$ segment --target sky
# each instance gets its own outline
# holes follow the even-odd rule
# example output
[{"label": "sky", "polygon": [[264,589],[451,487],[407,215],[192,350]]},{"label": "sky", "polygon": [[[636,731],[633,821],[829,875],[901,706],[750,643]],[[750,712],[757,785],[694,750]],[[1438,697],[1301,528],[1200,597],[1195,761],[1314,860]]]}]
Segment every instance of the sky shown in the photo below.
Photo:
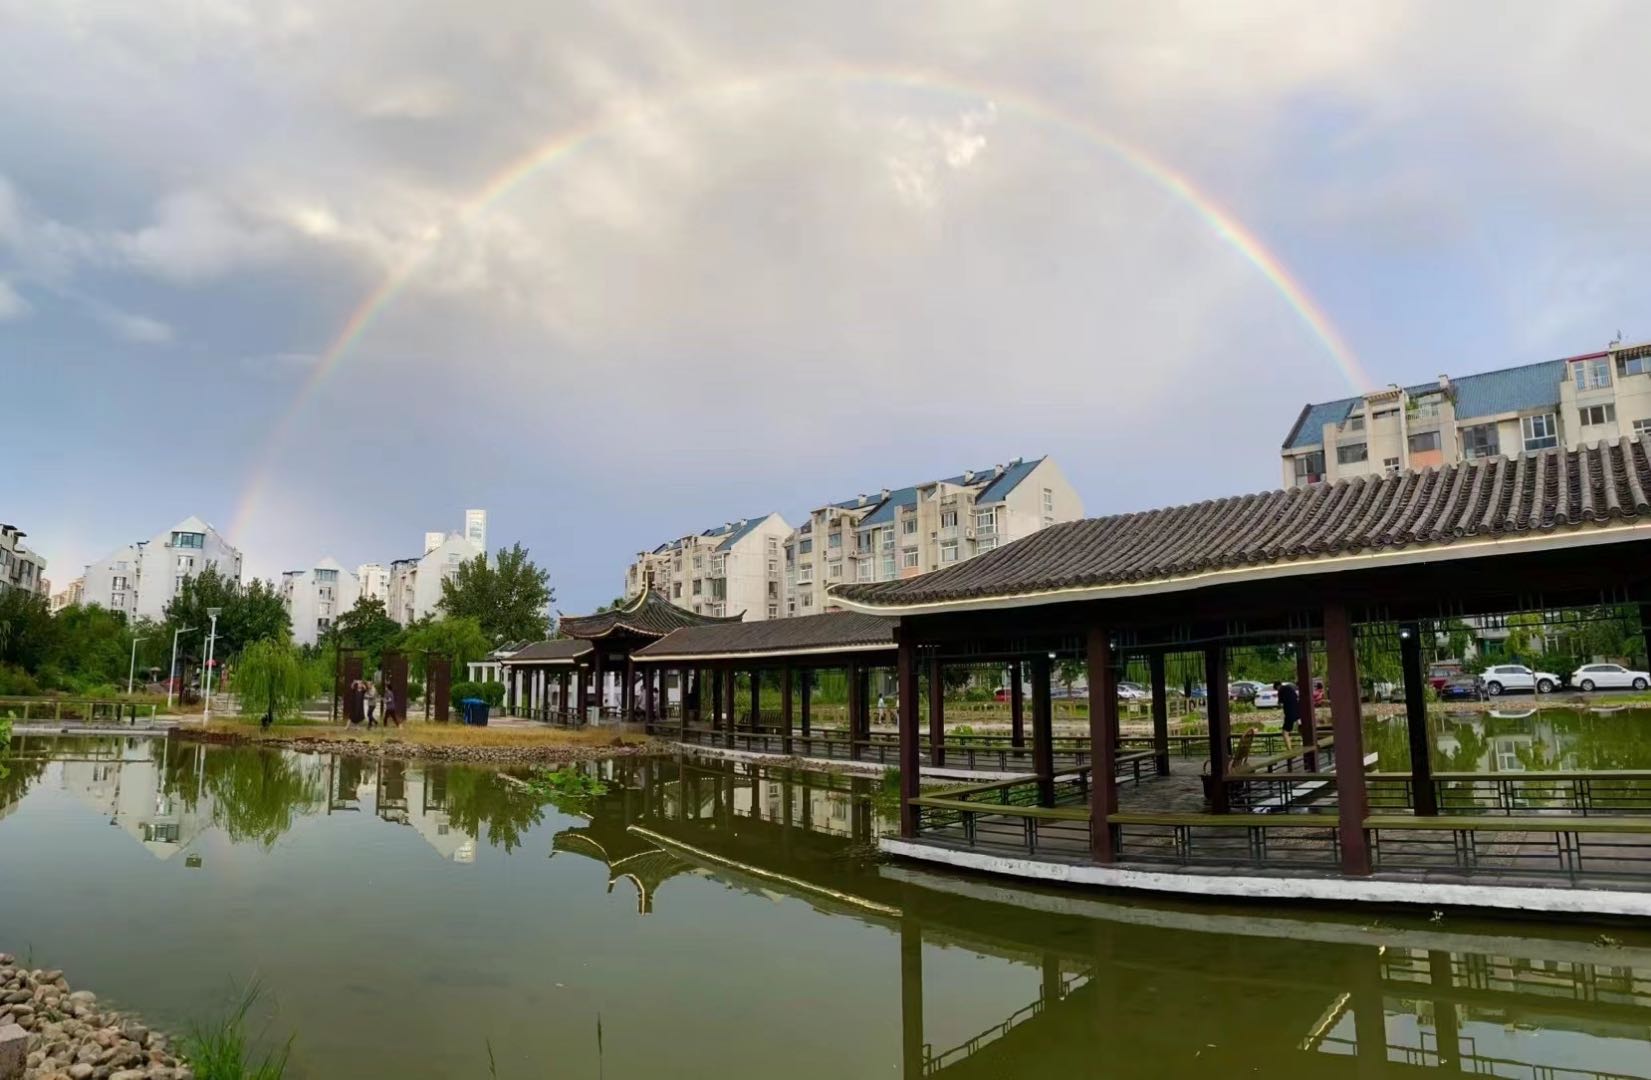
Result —
[{"label": "sky", "polygon": [[1016,3],[672,2],[156,0],[0,0],[0,427],[6,459],[0,518],[23,529],[59,584],[111,550],[197,514],[231,536],[259,577],[335,557],[347,566],[417,555],[426,529],[460,529],[465,507],[488,508],[492,546],[521,542],[551,574],[559,610],[574,614],[614,597],[636,550],[771,509],[794,521],[823,503],[1044,453],[1055,456],[1093,515],[1276,487],[1279,446],[1306,401],[1596,350],[1615,337],[1651,338],[1651,102],[1640,73],[1651,4],[1522,2]]}]

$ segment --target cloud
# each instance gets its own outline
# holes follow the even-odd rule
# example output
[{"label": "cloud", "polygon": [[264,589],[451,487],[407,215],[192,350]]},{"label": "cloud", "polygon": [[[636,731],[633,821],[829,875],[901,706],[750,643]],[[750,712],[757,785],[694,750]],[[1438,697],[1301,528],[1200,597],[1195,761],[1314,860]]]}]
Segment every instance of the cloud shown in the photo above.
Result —
[{"label": "cloud", "polygon": [[25,317],[32,309],[30,303],[18,293],[13,285],[0,277],[0,323]]},{"label": "cloud", "polygon": [[122,340],[136,344],[152,345],[171,343],[175,337],[174,329],[162,321],[146,316],[105,307],[97,309],[97,317],[109,330]]},{"label": "cloud", "polygon": [[157,207],[154,221],[132,232],[116,235],[109,243],[139,270],[179,283],[188,284],[272,261],[282,253],[288,237],[268,223],[256,221],[218,196],[193,189],[168,195]]},{"label": "cloud", "polygon": [[313,368],[320,360],[319,354],[303,352],[279,352],[241,358],[239,365],[243,371],[261,377],[277,380],[284,380],[299,376]]}]

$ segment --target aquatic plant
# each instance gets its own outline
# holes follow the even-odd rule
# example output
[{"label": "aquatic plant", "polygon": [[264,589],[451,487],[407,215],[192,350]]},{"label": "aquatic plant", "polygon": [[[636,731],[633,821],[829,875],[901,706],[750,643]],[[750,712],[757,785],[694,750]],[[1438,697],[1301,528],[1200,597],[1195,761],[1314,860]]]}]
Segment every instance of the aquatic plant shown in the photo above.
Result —
[{"label": "aquatic plant", "polygon": [[576,769],[563,767],[555,770],[541,770],[526,782],[534,792],[557,801],[581,802],[605,794],[608,789],[605,782],[594,776]]},{"label": "aquatic plant", "polygon": [[255,980],[243,992],[237,1005],[225,1016],[212,1024],[194,1027],[183,1042],[183,1055],[188,1060],[197,1080],[281,1080],[287,1066],[293,1039],[289,1038],[278,1050],[267,1051],[259,1061],[253,1062],[253,1041],[248,1034],[248,1015],[261,994],[261,985]]}]

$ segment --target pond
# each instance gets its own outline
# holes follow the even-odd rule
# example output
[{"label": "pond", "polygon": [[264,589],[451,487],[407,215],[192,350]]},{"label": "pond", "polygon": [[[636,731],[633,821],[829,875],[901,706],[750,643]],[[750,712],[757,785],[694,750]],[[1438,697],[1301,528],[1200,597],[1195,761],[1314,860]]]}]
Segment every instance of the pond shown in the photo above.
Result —
[{"label": "pond", "polygon": [[14,744],[0,792],[0,947],[67,970],[72,981],[173,1030],[221,1013],[237,984],[262,983],[257,1025],[273,1039],[295,1034],[292,1077],[707,1077],[1013,1076],[1410,1075],[1419,1067],[1516,1077],[1651,1076],[1651,933],[1636,928],[1476,921],[1464,917],[1219,907],[1027,889],[1002,880],[943,875],[877,858],[875,837],[892,826],[878,781],[670,758],[631,759],[589,767],[606,790],[588,799],[547,801],[480,770],[135,739],[30,740]]},{"label": "pond", "polygon": [[[1493,773],[1563,771],[1651,770],[1651,707],[1603,704],[1592,707],[1550,705],[1512,697],[1489,710],[1452,709],[1447,705],[1434,707],[1428,720],[1432,737],[1432,764],[1436,771]],[[1366,750],[1378,754],[1378,770],[1407,772],[1410,763],[1406,722],[1401,715],[1365,721]]]}]

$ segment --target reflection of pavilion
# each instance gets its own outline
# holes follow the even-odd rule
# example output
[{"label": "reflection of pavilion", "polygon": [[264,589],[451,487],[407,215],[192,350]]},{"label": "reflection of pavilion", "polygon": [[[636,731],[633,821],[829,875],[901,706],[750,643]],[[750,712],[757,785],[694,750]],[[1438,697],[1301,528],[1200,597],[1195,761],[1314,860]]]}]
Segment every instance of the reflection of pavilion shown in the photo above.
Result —
[{"label": "reflection of pavilion", "polygon": [[463,864],[474,863],[477,852],[476,837],[452,825],[448,765],[387,760],[377,761],[333,754],[328,760],[328,813],[358,812],[370,797],[375,815],[388,823],[410,826],[444,859]]},{"label": "reflection of pavilion", "polygon": [[[1272,1076],[1401,1075],[1421,1068],[1531,1078],[1651,1077],[1651,949],[1602,950],[1588,942],[1552,938],[1386,929],[1301,918],[1248,917],[1021,894],[1024,901],[1056,909],[1031,920],[1015,905],[980,898],[1006,895],[1002,889],[896,868],[888,876],[906,883],[901,930],[903,1049],[906,1076],[1094,1075],[1096,1063],[1105,1060],[1108,1075],[1255,1074]],[[1041,993],[981,1031],[938,1047],[927,1042],[923,951],[937,943],[960,944],[978,951],[1029,950],[1042,973]],[[973,893],[973,902],[959,903],[955,893]]]},{"label": "reflection of pavilion", "polygon": [[172,858],[212,823],[210,809],[200,800],[192,808],[178,795],[167,791],[166,778],[170,755],[176,750],[170,739],[131,739],[117,757],[100,754],[58,758],[62,789],[71,793],[142,844],[152,855],[163,860]]}]

